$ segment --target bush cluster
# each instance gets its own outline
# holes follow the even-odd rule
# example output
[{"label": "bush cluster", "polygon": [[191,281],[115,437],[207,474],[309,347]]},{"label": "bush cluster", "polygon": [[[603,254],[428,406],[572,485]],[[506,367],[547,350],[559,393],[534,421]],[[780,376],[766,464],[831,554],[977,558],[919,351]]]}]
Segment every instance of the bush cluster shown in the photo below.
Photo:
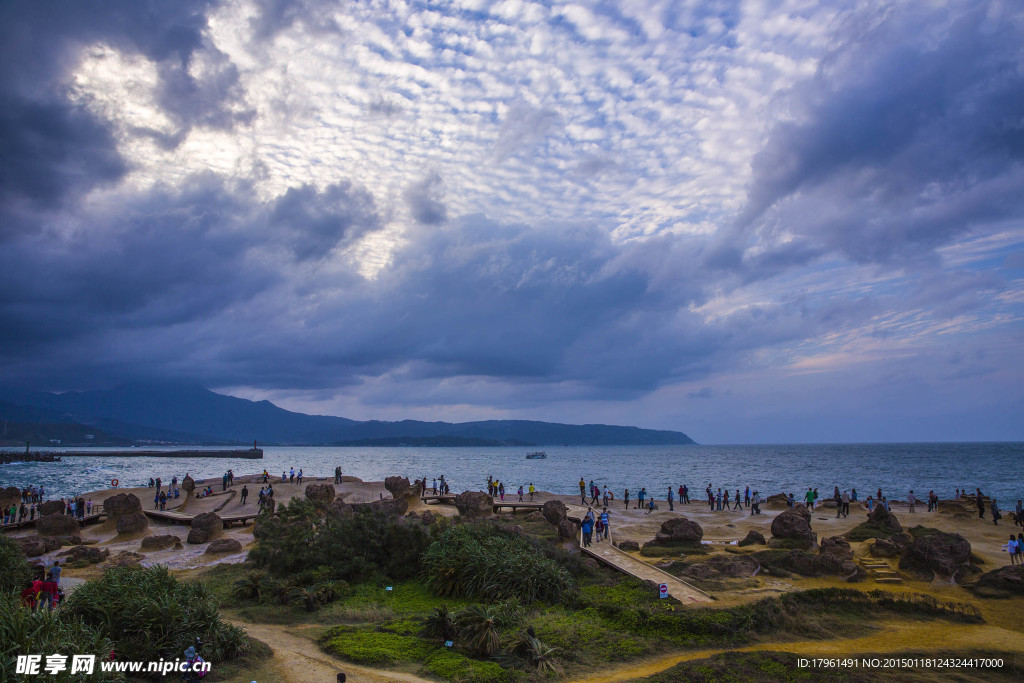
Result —
[{"label": "bush cluster", "polygon": [[445,529],[422,556],[423,575],[429,586],[441,596],[460,596],[491,601],[516,597],[526,604],[538,600],[557,602],[570,598],[576,590],[576,583],[572,575],[557,562],[547,557],[528,541],[499,525],[475,524],[461,524]]}]

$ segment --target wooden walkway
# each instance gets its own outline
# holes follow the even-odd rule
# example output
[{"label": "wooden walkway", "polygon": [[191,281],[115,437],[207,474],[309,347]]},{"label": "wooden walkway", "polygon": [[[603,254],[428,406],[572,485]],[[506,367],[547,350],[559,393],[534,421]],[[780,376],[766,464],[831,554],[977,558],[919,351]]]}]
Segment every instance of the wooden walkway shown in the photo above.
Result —
[{"label": "wooden walkway", "polygon": [[[0,525],[0,530],[7,531],[11,531],[24,528],[34,527],[39,518],[38,516],[30,520],[25,520],[4,525]],[[101,512],[88,515],[82,518],[75,518],[78,522],[80,527],[91,524],[99,523],[105,514]]]},{"label": "wooden walkway", "polygon": [[493,510],[495,513],[499,512],[501,508],[511,508],[513,513],[518,509],[539,510],[543,508],[543,503],[531,502],[519,502],[507,501],[509,502],[494,501]]},{"label": "wooden walkway", "polygon": [[[662,570],[634,557],[612,545],[611,533],[608,540],[596,541],[596,536],[590,547],[582,547],[582,532],[579,533],[578,541],[582,552],[617,570],[643,580],[648,580],[658,584],[666,584],[670,595],[685,605],[698,605],[712,602],[713,598],[709,594]],[[574,519],[582,519],[587,509],[575,505],[570,507]]]},{"label": "wooden walkway", "polygon": [[[192,519],[197,515],[192,515],[171,511],[149,510],[142,511],[150,518],[176,524],[191,525]],[[254,509],[253,513],[247,513],[225,516],[221,516],[224,524],[225,528],[237,523],[244,523],[249,520],[255,519],[258,515],[258,509]]]}]

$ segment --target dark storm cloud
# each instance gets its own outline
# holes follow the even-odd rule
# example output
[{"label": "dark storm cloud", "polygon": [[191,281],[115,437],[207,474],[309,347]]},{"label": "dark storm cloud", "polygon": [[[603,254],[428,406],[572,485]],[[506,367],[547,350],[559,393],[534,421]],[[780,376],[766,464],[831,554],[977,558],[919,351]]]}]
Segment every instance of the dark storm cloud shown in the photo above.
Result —
[{"label": "dark storm cloud", "polygon": [[447,211],[443,202],[444,190],[444,184],[442,178],[437,173],[430,173],[422,180],[415,183],[406,190],[404,197],[412,215],[417,222],[428,225],[444,223],[447,219]]},{"label": "dark storm cloud", "polygon": [[286,242],[299,260],[326,257],[334,247],[344,240],[350,241],[377,227],[379,221],[372,196],[365,189],[353,186],[350,182],[344,181],[327,186],[322,193],[310,185],[290,189],[278,199],[270,215],[270,229]]},{"label": "dark storm cloud", "polygon": [[951,18],[948,7],[910,4],[892,8],[882,20],[870,13],[851,17],[842,35],[848,35],[822,63],[816,76],[786,95],[786,105],[794,111],[794,121],[777,125],[753,163],[754,173],[747,204],[739,220],[742,232],[730,232],[727,239],[739,240],[752,229],[769,243],[779,234],[796,233],[798,239],[776,249],[777,253],[760,257],[759,266],[803,265],[823,252],[834,251],[858,262],[883,261],[936,247],[980,224],[1020,216],[1024,177],[1020,164],[1024,151],[1024,76],[1019,46],[1024,42],[1024,22],[1019,7],[978,2],[972,10]]}]

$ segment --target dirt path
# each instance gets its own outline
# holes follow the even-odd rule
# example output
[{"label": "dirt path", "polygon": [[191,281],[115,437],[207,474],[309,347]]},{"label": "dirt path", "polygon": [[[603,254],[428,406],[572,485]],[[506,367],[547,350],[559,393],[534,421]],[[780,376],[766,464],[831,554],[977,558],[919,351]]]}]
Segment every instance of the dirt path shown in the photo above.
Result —
[{"label": "dirt path", "polygon": [[932,623],[914,624],[902,623],[882,626],[875,632],[864,637],[830,640],[811,640],[760,644],[744,647],[700,650],[672,654],[642,662],[630,663],[614,670],[597,673],[576,679],[574,683],[607,683],[632,680],[656,674],[682,662],[707,658],[725,652],[778,651],[813,657],[841,657],[883,653],[942,651],[989,651],[996,649],[1011,652],[1024,651],[1024,634],[995,626],[954,624],[938,621]]},{"label": "dirt path", "polygon": [[311,627],[247,623],[228,619],[234,624],[245,628],[249,635],[264,642],[274,650],[274,657],[269,669],[274,673],[273,681],[283,683],[321,683],[335,681],[337,672],[345,672],[350,683],[383,683],[389,681],[399,681],[429,683],[428,681],[411,674],[373,669],[342,661],[322,651],[311,638],[304,635]]}]

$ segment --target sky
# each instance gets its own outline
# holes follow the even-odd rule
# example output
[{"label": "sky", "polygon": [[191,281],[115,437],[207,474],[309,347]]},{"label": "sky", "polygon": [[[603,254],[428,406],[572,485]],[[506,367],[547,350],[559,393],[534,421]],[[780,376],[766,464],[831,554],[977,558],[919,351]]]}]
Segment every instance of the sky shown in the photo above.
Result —
[{"label": "sky", "polygon": [[614,2],[231,0],[103,0],[0,3],[0,383],[53,391],[107,388],[127,381],[175,379],[300,411],[365,419],[472,420],[498,417],[680,429],[701,443],[982,440],[1024,440],[1024,5],[1015,1],[618,0]]}]

